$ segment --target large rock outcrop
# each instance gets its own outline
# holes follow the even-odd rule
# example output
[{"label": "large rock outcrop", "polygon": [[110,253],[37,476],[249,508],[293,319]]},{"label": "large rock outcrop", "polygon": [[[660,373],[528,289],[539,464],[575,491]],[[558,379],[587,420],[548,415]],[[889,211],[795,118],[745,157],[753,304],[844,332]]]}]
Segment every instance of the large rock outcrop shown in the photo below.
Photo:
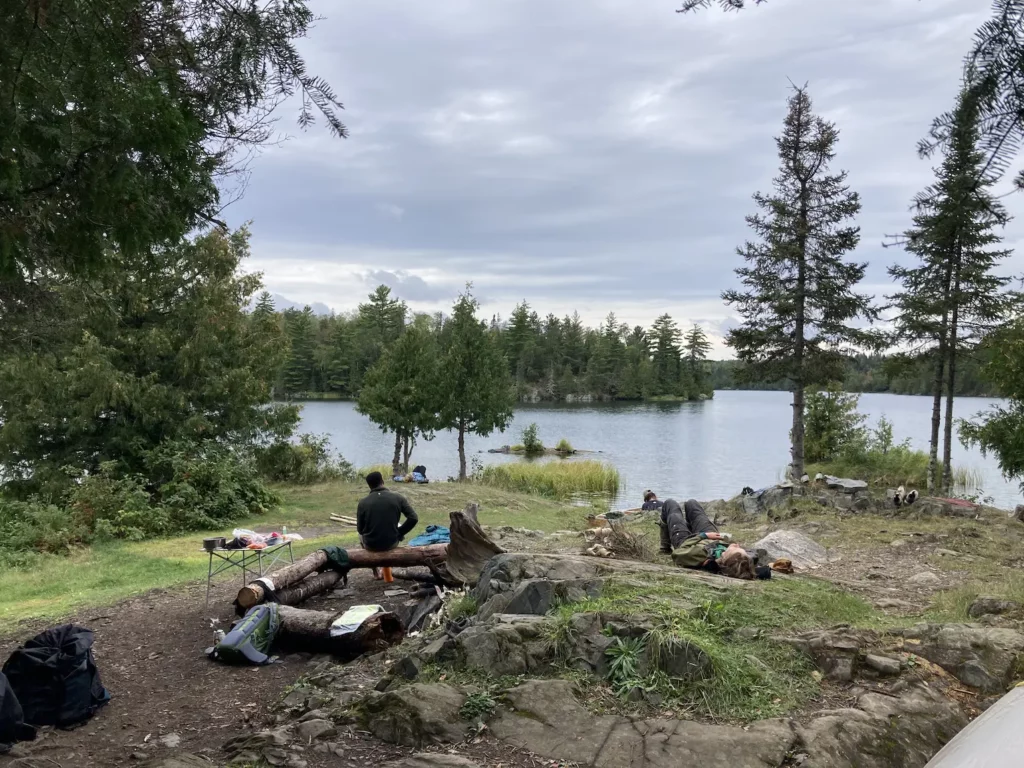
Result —
[{"label": "large rock outcrop", "polygon": [[1006,690],[1013,678],[1024,651],[1024,634],[1014,629],[963,624],[920,624],[901,632],[908,650],[938,665],[967,685],[977,688],[987,693],[1000,693]]}]

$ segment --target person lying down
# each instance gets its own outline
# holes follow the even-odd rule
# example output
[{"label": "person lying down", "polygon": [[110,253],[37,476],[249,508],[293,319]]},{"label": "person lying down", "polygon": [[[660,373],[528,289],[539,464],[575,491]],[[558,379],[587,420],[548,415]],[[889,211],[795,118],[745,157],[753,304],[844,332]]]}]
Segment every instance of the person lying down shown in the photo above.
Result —
[{"label": "person lying down", "polygon": [[687,500],[681,508],[675,499],[667,499],[662,503],[660,524],[661,532],[661,550],[663,554],[670,554],[674,563],[682,567],[703,570],[729,577],[748,580],[771,578],[771,569],[766,566],[757,567],[749,553],[731,540],[730,535],[721,533],[708,517],[702,506],[695,500]]}]

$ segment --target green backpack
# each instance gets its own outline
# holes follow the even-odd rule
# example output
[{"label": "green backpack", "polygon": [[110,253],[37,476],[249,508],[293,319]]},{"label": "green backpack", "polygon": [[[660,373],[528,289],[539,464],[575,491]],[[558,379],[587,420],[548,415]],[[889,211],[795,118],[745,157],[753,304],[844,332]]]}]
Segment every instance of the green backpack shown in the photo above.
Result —
[{"label": "green backpack", "polygon": [[277,604],[254,605],[245,615],[210,651],[210,658],[230,664],[248,664],[261,665],[271,663],[269,653],[280,624]]}]

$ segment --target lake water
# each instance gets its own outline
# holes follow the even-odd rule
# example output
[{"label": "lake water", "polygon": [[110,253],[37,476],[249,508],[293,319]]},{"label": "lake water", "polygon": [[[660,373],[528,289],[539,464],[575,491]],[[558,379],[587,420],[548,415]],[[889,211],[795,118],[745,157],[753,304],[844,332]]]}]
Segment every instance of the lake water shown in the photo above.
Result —
[{"label": "lake water", "polygon": [[[542,441],[551,446],[564,436],[577,448],[601,452],[593,457],[612,463],[619,470],[623,481],[617,506],[635,506],[646,488],[654,489],[661,497],[712,499],[733,497],[745,486],[758,488],[781,480],[788,461],[788,435],[791,419],[790,394],[786,392],[718,391],[713,400],[701,403],[644,403],[568,405],[524,405],[517,408],[513,424],[505,433],[483,438],[467,434],[467,460],[477,459],[486,464],[523,459],[486,453],[487,449],[518,442],[522,427],[536,421]],[[310,402],[303,405],[301,430],[329,435],[334,447],[356,467],[391,462],[394,438],[384,434],[348,402]],[[871,426],[883,413],[893,424],[896,441],[909,437],[913,447],[926,450],[930,425],[931,398],[883,394],[863,394],[859,406]],[[981,478],[984,495],[991,496],[997,506],[1010,509],[1022,501],[1018,483],[1003,480],[994,459],[954,443],[953,460],[957,466],[974,469]],[[416,446],[412,462],[426,465],[430,478],[441,479],[458,474],[456,435],[445,432]],[[955,402],[956,417],[968,417],[999,401],[982,398],[961,398]]]}]

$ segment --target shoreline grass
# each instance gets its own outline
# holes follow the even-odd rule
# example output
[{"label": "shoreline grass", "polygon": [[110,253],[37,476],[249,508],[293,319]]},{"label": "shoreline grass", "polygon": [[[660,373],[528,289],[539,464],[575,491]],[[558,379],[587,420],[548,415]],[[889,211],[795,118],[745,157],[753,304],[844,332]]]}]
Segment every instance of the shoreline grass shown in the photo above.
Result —
[{"label": "shoreline grass", "polygon": [[561,461],[509,463],[490,465],[483,468],[477,479],[480,484],[513,492],[540,495],[547,498],[567,500],[580,495],[596,495],[605,494],[613,496],[618,492],[621,480],[618,470],[608,464],[592,460]]},{"label": "shoreline grass", "polygon": [[[859,452],[851,455],[842,455],[831,461],[811,464],[804,469],[812,478],[818,473],[867,481],[871,486],[879,488],[894,488],[902,485],[908,489],[913,488],[924,489],[927,485],[928,454],[922,451],[896,447],[884,454],[878,451]],[[953,479],[952,493],[969,494],[981,488],[981,475],[973,468],[964,468],[953,465],[952,469]]]}]

